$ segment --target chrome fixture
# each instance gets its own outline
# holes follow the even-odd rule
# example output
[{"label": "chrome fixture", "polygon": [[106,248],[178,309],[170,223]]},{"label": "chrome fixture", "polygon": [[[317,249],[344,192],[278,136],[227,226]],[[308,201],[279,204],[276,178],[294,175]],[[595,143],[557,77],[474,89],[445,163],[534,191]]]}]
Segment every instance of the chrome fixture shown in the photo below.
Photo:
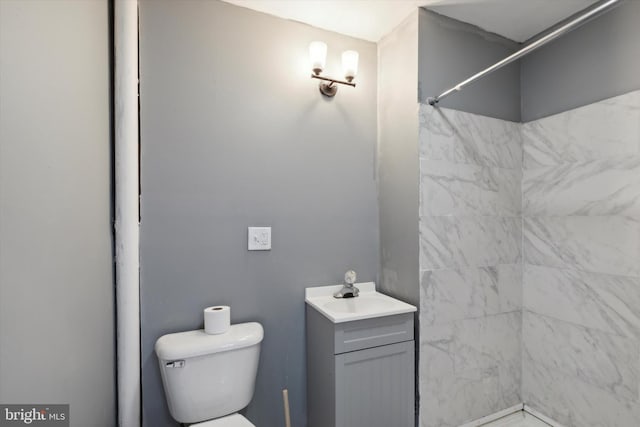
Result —
[{"label": "chrome fixture", "polygon": [[311,78],[322,80],[319,86],[320,92],[327,97],[331,97],[335,96],[337,89],[336,83],[355,87],[356,85],[353,81],[357,73],[359,55],[357,51],[349,50],[342,53],[342,65],[345,80],[339,80],[321,75],[325,67],[327,50],[327,45],[319,41],[313,41],[308,48],[312,66],[312,71]]},{"label": "chrome fixture", "polygon": [[336,298],[347,298],[358,297],[359,293],[359,289],[353,285],[356,281],[356,271],[350,270],[345,273],[344,280],[345,282],[342,289],[335,293],[334,296]]}]

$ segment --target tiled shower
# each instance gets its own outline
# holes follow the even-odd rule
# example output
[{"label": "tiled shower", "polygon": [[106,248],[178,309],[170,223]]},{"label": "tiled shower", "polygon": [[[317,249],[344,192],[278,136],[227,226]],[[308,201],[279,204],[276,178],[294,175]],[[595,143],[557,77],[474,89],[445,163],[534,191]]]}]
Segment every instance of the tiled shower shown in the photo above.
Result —
[{"label": "tiled shower", "polygon": [[520,186],[522,147],[519,124],[457,111],[420,105],[420,266],[421,270],[420,361],[420,387],[422,426],[458,426],[521,402],[521,249],[522,235]]},{"label": "tiled shower", "polygon": [[420,327],[420,401],[421,427],[457,426],[523,403],[563,425],[587,427],[605,426],[628,427],[638,425],[640,416],[640,137],[640,91],[623,95],[523,124],[420,104],[420,234],[421,304]]}]

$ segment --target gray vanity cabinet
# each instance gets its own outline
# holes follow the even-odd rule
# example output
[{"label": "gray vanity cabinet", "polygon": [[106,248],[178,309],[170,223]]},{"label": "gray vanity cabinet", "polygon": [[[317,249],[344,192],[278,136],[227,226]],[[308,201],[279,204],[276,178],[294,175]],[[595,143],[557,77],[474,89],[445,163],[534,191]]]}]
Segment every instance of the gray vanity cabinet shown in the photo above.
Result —
[{"label": "gray vanity cabinet", "polygon": [[307,376],[307,397],[308,427],[414,427],[415,421],[415,378],[414,355],[413,313],[409,313],[341,323],[333,323],[312,307],[306,304]]}]

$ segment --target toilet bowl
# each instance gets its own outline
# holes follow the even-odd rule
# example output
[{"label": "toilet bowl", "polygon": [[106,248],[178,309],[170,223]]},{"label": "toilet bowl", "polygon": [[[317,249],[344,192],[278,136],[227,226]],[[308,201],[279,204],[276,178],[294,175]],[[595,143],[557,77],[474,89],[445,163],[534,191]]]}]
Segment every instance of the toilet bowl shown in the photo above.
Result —
[{"label": "toilet bowl", "polygon": [[177,422],[197,427],[256,427],[251,422],[237,412],[249,404],[253,396],[260,352],[260,347],[264,334],[262,326],[255,322],[232,325],[226,333],[215,335],[206,334],[203,329],[165,335],[156,340],[155,351],[159,361],[163,385],[167,402],[171,415]]}]

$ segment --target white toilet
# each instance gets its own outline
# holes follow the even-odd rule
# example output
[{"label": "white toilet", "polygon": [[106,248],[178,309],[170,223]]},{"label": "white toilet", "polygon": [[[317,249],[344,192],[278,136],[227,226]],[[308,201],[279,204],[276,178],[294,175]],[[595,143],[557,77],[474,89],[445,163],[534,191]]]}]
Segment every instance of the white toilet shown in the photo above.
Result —
[{"label": "white toilet", "polygon": [[165,335],[156,340],[155,351],[159,360],[163,384],[170,413],[177,422],[197,427],[256,427],[251,422],[237,412],[248,405],[253,396],[260,352],[260,345],[264,334],[262,326],[256,322],[232,325],[226,333],[217,335],[207,335],[203,329]]}]

